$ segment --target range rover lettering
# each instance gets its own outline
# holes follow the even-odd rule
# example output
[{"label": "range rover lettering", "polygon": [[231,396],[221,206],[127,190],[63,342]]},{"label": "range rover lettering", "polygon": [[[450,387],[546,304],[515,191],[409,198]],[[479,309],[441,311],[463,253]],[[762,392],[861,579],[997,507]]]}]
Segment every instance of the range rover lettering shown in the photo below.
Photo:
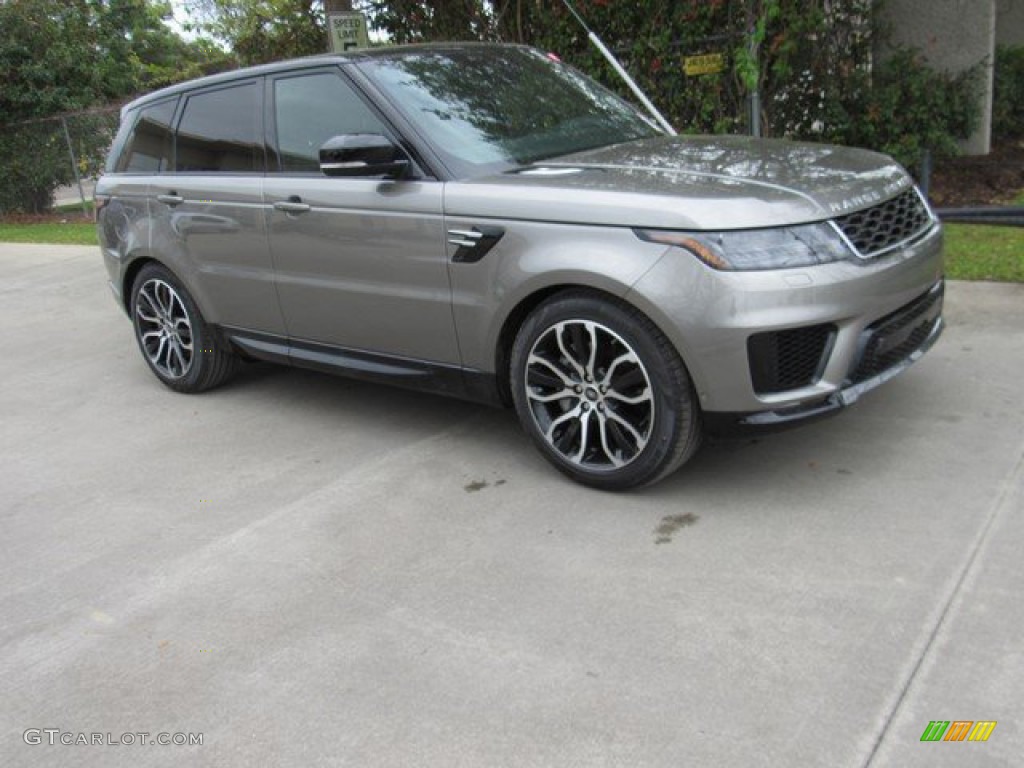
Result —
[{"label": "range rover lettering", "polygon": [[512,407],[530,438],[553,465],[579,482],[605,489],[625,489],[663,479],[691,457],[706,432],[773,427],[832,413],[908,367],[932,345],[943,329],[942,229],[907,173],[888,157],[859,149],[732,136],[671,136],[631,105],[553,57],[523,46],[454,44],[389,48],[289,61],[231,72],[165,88],[128,104],[96,197],[100,242],[113,293],[132,321],[141,353],[158,380],[177,392],[199,392],[223,383],[247,358],[286,363]]}]

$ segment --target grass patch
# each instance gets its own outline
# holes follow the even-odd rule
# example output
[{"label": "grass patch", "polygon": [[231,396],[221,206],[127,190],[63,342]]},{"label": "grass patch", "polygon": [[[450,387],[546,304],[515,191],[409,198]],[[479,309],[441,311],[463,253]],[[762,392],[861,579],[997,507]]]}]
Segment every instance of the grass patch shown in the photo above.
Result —
[{"label": "grass patch", "polygon": [[71,216],[67,221],[21,222],[0,220],[0,242],[70,244],[97,245],[96,226],[91,220]]},{"label": "grass patch", "polygon": [[972,280],[989,280],[1005,282],[1024,282],[1024,228],[1005,226],[989,226],[958,224],[946,224],[945,229],[946,276],[951,279]]}]

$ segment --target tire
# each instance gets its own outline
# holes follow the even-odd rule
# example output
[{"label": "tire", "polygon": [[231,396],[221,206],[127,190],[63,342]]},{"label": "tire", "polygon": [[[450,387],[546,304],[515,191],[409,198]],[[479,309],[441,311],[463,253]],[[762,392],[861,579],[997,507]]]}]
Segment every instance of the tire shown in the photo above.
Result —
[{"label": "tire", "polygon": [[163,266],[154,263],[145,266],[138,274],[132,287],[130,309],[136,339],[143,356],[151,370],[164,385],[177,392],[196,393],[211,389],[225,382],[235,371],[238,360],[227,343],[206,323],[189,293],[175,276]]},{"label": "tire", "polygon": [[591,292],[575,291],[557,295],[536,308],[524,322],[513,344],[510,371],[511,392],[520,423],[544,456],[558,469],[579,483],[606,490],[623,490],[656,482],[674,471],[693,455],[701,441],[700,412],[685,365],[669,341],[646,316],[633,307]]}]

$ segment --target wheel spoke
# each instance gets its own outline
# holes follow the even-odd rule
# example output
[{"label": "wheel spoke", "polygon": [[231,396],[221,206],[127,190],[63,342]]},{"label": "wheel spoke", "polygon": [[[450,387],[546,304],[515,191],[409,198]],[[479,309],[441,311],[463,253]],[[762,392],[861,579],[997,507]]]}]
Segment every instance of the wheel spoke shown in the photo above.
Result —
[{"label": "wheel spoke", "polygon": [[579,416],[579,412],[577,409],[573,409],[552,421],[548,428],[545,436],[549,441],[553,441],[553,436],[557,428],[561,425]]},{"label": "wheel spoke", "polygon": [[[542,379],[546,376],[550,378],[552,373],[557,382],[554,386],[560,385],[566,388],[571,388],[574,382],[564,373],[557,368],[555,364],[546,359],[535,354],[531,354],[528,359],[528,376],[532,379],[535,377],[541,377]],[[536,370],[536,366],[543,366],[549,370],[551,374],[546,374],[542,371]],[[547,386],[547,384],[542,382],[541,386]]]},{"label": "wheel spoke", "polygon": [[616,468],[623,466],[624,463],[618,454],[610,447],[608,439],[609,428],[610,426],[606,417],[602,415],[599,419],[600,439],[602,449],[609,460]]},{"label": "wheel spoke", "polygon": [[590,351],[587,362],[586,371],[591,377],[594,377],[598,347],[596,327],[594,323],[584,323],[585,327],[589,335]]},{"label": "wheel spoke", "polygon": [[[159,323],[159,318],[155,311],[155,310],[149,297],[140,292],[139,297],[140,300],[136,307],[136,313],[138,317],[147,322],[152,323]],[[147,314],[144,310],[142,302],[144,300],[146,305],[153,314]]]},{"label": "wheel spoke", "polygon": [[[618,375],[623,376],[629,376],[635,371],[640,370],[642,380],[647,378],[641,369],[638,358],[630,351],[615,358],[608,367],[603,380],[604,385],[611,386],[614,378]],[[619,367],[627,364],[631,364],[637,367],[632,371],[622,374],[617,373]]]},{"label": "wheel spoke", "polygon": [[[168,362],[171,369],[176,371],[177,375],[181,375],[184,371],[186,367],[185,359],[180,345],[177,339],[172,339],[170,346],[170,351],[168,357]],[[177,361],[177,367],[171,360],[172,355]]]},{"label": "wheel spoke", "polygon": [[568,389],[563,379],[549,372],[533,368],[528,371],[528,385],[535,388],[544,389]]},{"label": "wheel spoke", "polygon": [[170,313],[169,301],[165,298],[169,288],[166,283],[158,282],[154,286],[153,295],[157,308],[164,316],[168,316]]},{"label": "wheel spoke", "polygon": [[569,351],[566,346],[564,336],[565,323],[556,326],[555,331],[554,330],[558,347],[564,357],[572,367],[577,375],[581,380],[584,378],[584,372],[579,363]]},{"label": "wheel spoke", "polygon": [[637,451],[638,447],[635,443],[620,425],[619,423],[614,420],[608,419],[607,424],[608,432],[613,441],[618,447],[620,452],[633,452]]},{"label": "wheel spoke", "polygon": [[638,450],[641,450],[646,443],[646,438],[639,433],[631,424],[614,412],[608,411],[608,419],[620,427],[625,429],[634,440]]},{"label": "wheel spoke", "polygon": [[616,400],[625,403],[635,405],[642,403],[651,401],[652,397],[650,390],[645,387],[641,393],[635,396],[631,397],[622,394],[615,389],[609,389],[605,394],[605,398]]},{"label": "wheel spoke", "polygon": [[151,357],[151,359],[156,365],[161,366],[164,353],[168,344],[166,336],[161,336],[159,342],[158,348]]},{"label": "wheel spoke", "polygon": [[579,448],[576,454],[571,458],[578,463],[582,463],[584,459],[588,447],[589,431],[591,412],[587,411],[582,414],[577,423],[580,425],[580,433]]},{"label": "wheel spoke", "polygon": [[573,419],[568,425],[553,442],[553,445],[564,454],[568,454],[570,450],[580,432],[581,427],[579,419]]},{"label": "wheel spoke", "polygon": [[576,394],[572,389],[565,388],[550,394],[540,395],[534,392],[527,391],[528,397],[532,400],[542,403],[550,403],[569,398],[575,398]]}]

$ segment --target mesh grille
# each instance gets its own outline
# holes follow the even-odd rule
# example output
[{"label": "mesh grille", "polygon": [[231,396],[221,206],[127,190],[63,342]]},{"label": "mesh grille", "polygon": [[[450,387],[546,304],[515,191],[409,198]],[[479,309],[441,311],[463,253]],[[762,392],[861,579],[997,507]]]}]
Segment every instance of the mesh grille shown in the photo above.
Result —
[{"label": "mesh grille", "polygon": [[863,353],[850,378],[850,382],[856,384],[879,374],[904,360],[920,347],[933,331],[941,316],[944,289],[941,285],[897,311],[875,322],[865,330],[863,338]]},{"label": "mesh grille", "polygon": [[820,377],[824,359],[834,337],[836,329],[831,323],[801,328],[755,334],[748,339],[748,349],[752,380],[755,392],[759,394],[775,393],[811,385]]},{"label": "mesh grille", "polygon": [[835,222],[861,255],[870,257],[919,233],[930,225],[931,219],[925,206],[913,187],[898,196],[876,206],[837,218]]}]

